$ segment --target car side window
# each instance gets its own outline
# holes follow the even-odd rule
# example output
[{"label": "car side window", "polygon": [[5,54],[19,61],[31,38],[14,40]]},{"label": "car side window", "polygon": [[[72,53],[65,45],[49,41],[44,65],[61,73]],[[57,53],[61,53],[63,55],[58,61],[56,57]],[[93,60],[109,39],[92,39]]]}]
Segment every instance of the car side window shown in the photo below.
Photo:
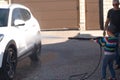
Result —
[{"label": "car side window", "polygon": [[9,9],[0,9],[0,27],[4,27],[8,25],[8,19],[9,13]]},{"label": "car side window", "polygon": [[29,11],[25,9],[20,9],[20,11],[22,15],[24,21],[26,21],[30,19],[31,17],[31,15]]},{"label": "car side window", "polygon": [[11,25],[14,26],[14,22],[17,18],[18,19],[22,20],[22,16],[20,12],[20,8],[15,8],[12,13],[12,20]]}]

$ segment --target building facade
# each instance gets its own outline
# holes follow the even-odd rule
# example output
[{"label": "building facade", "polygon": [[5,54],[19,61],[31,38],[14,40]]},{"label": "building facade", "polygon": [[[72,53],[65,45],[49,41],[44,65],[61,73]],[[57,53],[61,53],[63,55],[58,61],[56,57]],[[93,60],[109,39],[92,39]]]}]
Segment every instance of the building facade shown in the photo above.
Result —
[{"label": "building facade", "polygon": [[17,3],[22,4],[30,8],[32,12],[38,20],[40,23],[42,29],[48,29],[46,30],[53,29],[72,29],[89,30],[96,30],[103,29],[105,19],[107,14],[106,14],[109,8],[111,8],[112,0],[0,0],[0,4],[6,4]]}]

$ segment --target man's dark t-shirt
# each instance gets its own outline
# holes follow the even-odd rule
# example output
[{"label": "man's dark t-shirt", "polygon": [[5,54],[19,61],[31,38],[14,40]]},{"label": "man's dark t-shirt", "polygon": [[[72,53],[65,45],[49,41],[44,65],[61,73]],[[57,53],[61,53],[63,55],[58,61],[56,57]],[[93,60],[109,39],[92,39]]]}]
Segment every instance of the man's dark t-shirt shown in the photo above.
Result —
[{"label": "man's dark t-shirt", "polygon": [[118,10],[110,9],[108,12],[107,18],[111,19],[110,20],[110,25],[114,25],[115,27],[115,32],[120,32],[120,9]]}]

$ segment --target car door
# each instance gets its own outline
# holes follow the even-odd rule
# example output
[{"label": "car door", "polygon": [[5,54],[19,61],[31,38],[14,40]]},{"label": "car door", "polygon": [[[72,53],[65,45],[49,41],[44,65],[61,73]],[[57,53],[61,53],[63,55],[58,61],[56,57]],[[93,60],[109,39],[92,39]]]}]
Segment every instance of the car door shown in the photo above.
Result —
[{"label": "car door", "polygon": [[36,20],[32,15],[32,14],[29,10],[25,9],[20,9],[20,11],[22,15],[23,19],[25,22],[26,34],[27,32],[26,40],[29,46],[30,47],[34,45],[36,41],[37,37],[37,34],[39,30],[37,25],[38,25],[37,21]]},{"label": "car door", "polygon": [[[18,52],[19,52],[18,56],[22,55],[23,53],[29,49],[29,44],[30,46],[29,41],[29,36],[28,29],[22,15],[20,10],[22,9],[20,8],[15,8],[12,13],[12,19],[11,24],[15,29],[15,31],[18,36],[17,37],[19,38],[18,47],[19,47]],[[17,26],[16,24],[17,22]]]}]

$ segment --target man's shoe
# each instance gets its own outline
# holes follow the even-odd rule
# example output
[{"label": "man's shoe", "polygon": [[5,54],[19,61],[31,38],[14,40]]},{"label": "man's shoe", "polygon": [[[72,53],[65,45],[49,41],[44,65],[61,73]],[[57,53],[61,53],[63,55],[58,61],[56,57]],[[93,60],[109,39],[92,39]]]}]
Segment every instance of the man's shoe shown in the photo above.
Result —
[{"label": "man's shoe", "polygon": [[114,80],[112,78],[108,78],[108,80]]},{"label": "man's shoe", "polygon": [[108,80],[118,80],[116,78],[112,79],[114,78],[108,78]]},{"label": "man's shoe", "polygon": [[115,70],[116,70],[120,69],[120,66],[118,65],[115,66]]}]

